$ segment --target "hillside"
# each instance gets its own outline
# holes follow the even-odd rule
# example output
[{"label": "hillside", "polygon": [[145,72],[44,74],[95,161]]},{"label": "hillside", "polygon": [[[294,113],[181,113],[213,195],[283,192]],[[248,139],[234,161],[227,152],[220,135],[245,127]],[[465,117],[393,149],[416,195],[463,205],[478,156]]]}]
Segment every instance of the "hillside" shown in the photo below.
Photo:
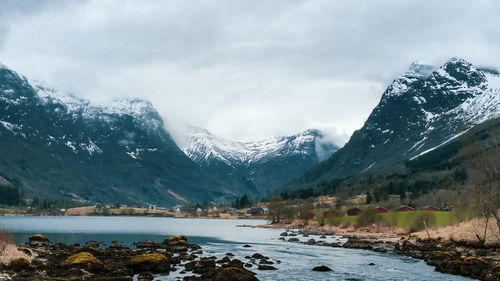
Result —
[{"label": "hillside", "polygon": [[300,177],[282,187],[280,191],[291,191],[321,185],[336,179],[341,179],[379,168],[383,168],[425,153],[456,138],[466,129],[492,118],[500,116],[500,76],[495,69],[477,67],[462,59],[454,58],[439,67],[418,63],[412,64],[407,72],[393,81],[383,94],[380,102],[374,109],[361,129],[354,132],[347,144],[326,161],[322,162],[308,170]]},{"label": "hillside", "polygon": [[96,105],[87,101],[60,94],[20,75],[2,65],[0,69],[0,155],[0,172],[4,181],[13,182],[26,197],[59,198],[84,202],[110,202],[134,204],[152,203],[165,205],[193,201],[215,200],[226,197],[232,197],[238,195],[226,190],[221,190],[212,178],[204,172],[180,150],[164,127],[163,120],[149,102],[140,99],[120,100],[104,105]]},{"label": "hillside", "polygon": [[285,191],[280,194],[284,198],[302,198],[315,197],[323,195],[334,195],[344,199],[368,192],[372,198],[372,203],[383,204],[389,204],[389,194],[400,195],[404,202],[416,206],[435,205],[444,209],[457,207],[456,203],[461,201],[460,196],[465,196],[468,186],[473,191],[481,176],[474,164],[479,160],[484,161],[492,169],[498,169],[500,161],[500,118],[495,118],[477,125],[450,141],[417,157],[381,168],[373,169],[364,173],[323,183],[314,187],[293,191]]},{"label": "hillside", "polygon": [[234,141],[225,139],[212,134],[208,130],[190,127],[188,141],[181,149],[203,169],[209,173],[216,176],[219,182],[243,191],[257,198],[267,196],[289,180],[301,175],[305,170],[327,158],[338,149],[336,145],[326,139],[320,130],[308,130],[295,135],[278,137],[255,141]]}]

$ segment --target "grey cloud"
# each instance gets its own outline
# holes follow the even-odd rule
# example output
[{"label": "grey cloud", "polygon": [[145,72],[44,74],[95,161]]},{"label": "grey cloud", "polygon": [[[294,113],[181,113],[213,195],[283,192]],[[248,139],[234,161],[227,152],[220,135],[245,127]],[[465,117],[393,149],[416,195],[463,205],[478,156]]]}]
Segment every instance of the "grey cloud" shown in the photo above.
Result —
[{"label": "grey cloud", "polygon": [[499,47],[500,5],[494,1],[322,1],[221,1],[4,1],[0,6],[0,51],[0,60],[20,72],[47,82],[51,86],[89,99],[100,99],[135,96],[150,99],[165,117],[167,125],[176,132],[183,122],[205,127],[220,135],[237,139],[295,133],[313,127],[335,131],[340,137],[339,143],[361,125],[377,102],[385,87],[413,61],[418,59],[439,65],[453,55],[463,57],[476,64],[500,66]]}]

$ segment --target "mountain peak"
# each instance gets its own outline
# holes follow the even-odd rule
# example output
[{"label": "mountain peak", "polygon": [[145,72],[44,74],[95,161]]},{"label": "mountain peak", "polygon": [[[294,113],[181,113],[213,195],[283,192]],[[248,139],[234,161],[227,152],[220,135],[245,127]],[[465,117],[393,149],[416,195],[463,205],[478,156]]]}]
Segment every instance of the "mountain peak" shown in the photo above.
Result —
[{"label": "mountain peak", "polygon": [[[214,159],[221,160],[231,166],[248,163],[266,160],[272,155],[279,155],[284,153],[295,154],[314,153],[314,147],[317,140],[323,138],[323,134],[320,130],[314,129],[309,129],[299,133],[289,136],[274,137],[269,139],[238,141],[228,140],[212,134],[208,130],[196,127],[188,126],[188,141],[183,149],[187,156],[199,164],[203,162],[209,163]],[[304,146],[311,148],[309,152]],[[332,144],[332,147],[337,148],[336,144]],[[326,140],[321,143],[326,143]]]},{"label": "mountain peak", "polygon": [[408,72],[407,70],[406,75],[413,75],[413,76],[425,78],[429,76],[436,68],[435,66],[421,61],[414,61],[409,67]]},{"label": "mountain peak", "polygon": [[451,85],[462,87],[466,84],[466,87],[470,87],[479,86],[488,80],[486,79],[484,74],[481,70],[477,68],[471,63],[461,58],[454,57],[449,60],[435,72],[434,78],[440,80],[439,83],[447,82],[453,84]]},{"label": "mountain peak", "polygon": [[451,57],[445,64],[445,65],[448,64],[458,64],[471,65],[473,64],[464,59],[459,57]]},{"label": "mountain peak", "polygon": [[[361,129],[354,132],[349,141],[326,161],[305,172],[303,176],[285,186],[284,190],[310,187],[334,180],[344,178],[371,170],[390,166],[426,153],[460,136],[462,129],[472,127],[491,119],[500,117],[500,77],[497,70],[491,67],[477,67],[462,58],[452,58],[436,69],[430,72],[431,67],[424,63],[417,62],[412,64],[408,72],[396,78],[384,93],[380,102],[374,109]],[[414,74],[431,73],[427,78]]]}]

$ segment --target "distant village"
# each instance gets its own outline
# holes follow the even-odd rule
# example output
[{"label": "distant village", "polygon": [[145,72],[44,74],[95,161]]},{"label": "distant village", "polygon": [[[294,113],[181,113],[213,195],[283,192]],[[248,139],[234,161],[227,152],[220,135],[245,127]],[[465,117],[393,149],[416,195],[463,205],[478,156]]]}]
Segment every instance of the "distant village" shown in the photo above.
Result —
[{"label": "distant village", "polygon": [[260,205],[256,205],[248,208],[238,209],[214,203],[211,203],[205,206],[176,205],[172,207],[168,208],[152,204],[146,204],[142,206],[135,206],[106,204],[99,203],[93,206],[78,207],[67,209],[61,209],[60,211],[62,215],[119,215],[142,216],[182,217],[202,217],[225,218],[265,218],[269,213],[268,208]]},{"label": "distant village", "polygon": [[[189,204],[183,205],[178,205],[168,208],[152,204],[147,204],[140,206],[116,205],[99,203],[93,206],[78,207],[74,208],[60,210],[60,215],[108,215],[151,216],[174,217],[184,218],[189,217],[200,217],[241,219],[246,218],[265,219],[271,217],[270,213],[277,212],[269,202],[262,202],[256,203],[252,201],[250,206],[237,208],[215,203],[207,203],[202,206]],[[361,214],[367,205],[365,193],[351,198],[340,207],[335,197],[323,196],[315,198],[315,202],[311,202],[311,208],[303,209],[297,206],[296,211],[292,216],[298,219],[328,218],[346,216],[357,216]],[[392,211],[403,212],[419,210],[428,211],[442,211],[437,206],[425,206],[417,209],[411,206],[402,204],[399,195],[391,195],[389,201],[383,206],[373,206],[373,210],[379,214],[387,213]]]}]

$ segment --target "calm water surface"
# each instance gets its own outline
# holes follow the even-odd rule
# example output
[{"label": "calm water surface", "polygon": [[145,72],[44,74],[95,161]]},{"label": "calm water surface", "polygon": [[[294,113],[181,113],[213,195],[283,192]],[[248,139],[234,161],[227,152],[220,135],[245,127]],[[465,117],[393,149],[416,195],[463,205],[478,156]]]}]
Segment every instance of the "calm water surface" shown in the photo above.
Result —
[{"label": "calm water surface", "polygon": [[[311,246],[277,240],[282,230],[242,227],[236,225],[262,225],[266,221],[246,220],[187,219],[139,217],[0,217],[0,228],[8,229],[13,233],[17,243],[22,244],[26,242],[28,236],[34,233],[43,233],[54,242],[75,243],[83,243],[90,240],[102,241],[109,246],[113,240],[117,240],[127,246],[133,246],[132,242],[149,239],[159,242],[169,235],[184,234],[188,236],[189,241],[201,245],[205,255],[223,257],[225,252],[233,252],[241,261],[246,256],[257,252],[268,256],[273,260],[280,260],[281,264],[276,265],[278,271],[260,271],[253,269],[260,280],[410,280],[472,280],[467,278],[438,273],[431,267],[426,265],[423,261],[397,255],[372,252],[363,250]],[[333,269],[333,272],[324,273],[314,272],[310,269],[318,265],[326,265]],[[172,273],[168,276],[164,276],[159,280],[178,280],[179,273]],[[244,248],[243,244],[251,244],[253,248]],[[319,238],[313,236],[301,239]],[[332,241],[339,238],[329,237]],[[367,266],[373,262],[376,266]]]}]

